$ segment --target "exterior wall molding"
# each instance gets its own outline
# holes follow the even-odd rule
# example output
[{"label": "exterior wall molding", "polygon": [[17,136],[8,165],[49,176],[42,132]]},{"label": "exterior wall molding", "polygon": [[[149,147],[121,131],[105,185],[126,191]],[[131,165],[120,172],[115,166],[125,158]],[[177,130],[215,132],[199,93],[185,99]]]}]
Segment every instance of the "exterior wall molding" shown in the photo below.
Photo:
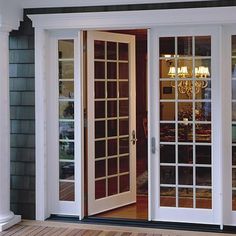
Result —
[{"label": "exterior wall molding", "polygon": [[0,62],[0,112],[1,110],[0,119],[0,164],[1,162],[0,169],[0,187],[1,185],[0,192],[0,232],[8,228],[17,223],[21,220],[21,216],[15,216],[13,212],[10,211],[10,116],[9,93],[9,36],[9,32],[6,30],[0,29],[0,49],[1,53]]},{"label": "exterior wall molding", "polygon": [[161,10],[127,11],[109,12],[70,13],[60,14],[42,14],[28,15],[33,22],[33,26],[37,28],[50,29],[60,29],[64,28],[71,29],[73,28],[86,29],[118,28],[149,28],[154,26],[181,25],[195,25],[202,24],[200,25],[213,24],[232,24],[236,22],[236,14],[235,16],[236,7],[214,7],[212,8],[177,9]]},{"label": "exterior wall molding", "polygon": [[20,4],[20,1],[16,0],[10,0],[6,1],[2,0],[4,1],[0,1],[0,30],[2,29],[6,30],[10,32],[12,30],[16,30],[19,28],[20,22],[23,18],[23,9]]}]

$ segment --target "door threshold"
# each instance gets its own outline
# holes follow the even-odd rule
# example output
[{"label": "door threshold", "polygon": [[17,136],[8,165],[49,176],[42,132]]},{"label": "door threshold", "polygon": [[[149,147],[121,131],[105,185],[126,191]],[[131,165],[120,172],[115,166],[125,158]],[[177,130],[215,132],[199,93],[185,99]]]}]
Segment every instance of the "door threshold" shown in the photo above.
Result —
[{"label": "door threshold", "polygon": [[162,229],[175,230],[190,231],[194,231],[214,233],[221,233],[232,234],[232,233],[236,234],[236,227],[232,226],[224,226],[224,230],[220,230],[220,225],[206,224],[189,223],[169,222],[151,221],[139,219],[116,218],[101,217],[91,216],[89,216],[84,218],[81,222],[92,224],[100,224],[117,226],[134,227],[149,228]]},{"label": "door threshold", "polygon": [[204,224],[190,223],[168,222],[152,221],[144,220],[117,218],[100,217],[92,216],[85,217],[83,220],[79,220],[79,216],[68,216],[56,215],[52,215],[46,220],[51,221],[57,221],[69,223],[88,224],[108,225],[113,226],[135,227],[160,229],[175,230],[201,232],[215,233],[236,234],[236,227],[234,226],[229,226],[225,225],[223,230],[220,230],[220,225]]}]

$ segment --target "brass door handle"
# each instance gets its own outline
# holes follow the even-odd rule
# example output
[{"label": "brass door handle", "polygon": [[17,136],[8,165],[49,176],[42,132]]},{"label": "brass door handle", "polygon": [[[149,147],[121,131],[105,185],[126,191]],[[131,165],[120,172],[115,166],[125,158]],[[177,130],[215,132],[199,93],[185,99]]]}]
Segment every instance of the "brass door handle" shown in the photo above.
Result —
[{"label": "brass door handle", "polygon": [[131,141],[134,146],[138,140],[136,137],[136,133],[134,129],[132,132],[132,137]]}]

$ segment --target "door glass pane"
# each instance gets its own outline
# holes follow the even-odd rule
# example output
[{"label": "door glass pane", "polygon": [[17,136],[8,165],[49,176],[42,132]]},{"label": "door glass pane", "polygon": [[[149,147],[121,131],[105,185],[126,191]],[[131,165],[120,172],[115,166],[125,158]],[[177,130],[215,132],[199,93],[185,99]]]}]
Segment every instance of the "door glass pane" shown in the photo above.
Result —
[{"label": "door glass pane", "polygon": [[179,195],[178,202],[179,200],[178,205],[180,207],[189,208],[193,208],[193,189],[191,188],[179,188],[178,191],[178,197]]},{"label": "door glass pane", "polygon": [[66,180],[64,179],[69,180],[74,180],[74,162],[60,162],[60,177],[61,181],[62,179]]},{"label": "door glass pane", "polygon": [[175,149],[175,145],[160,145],[160,151],[161,153],[160,158],[161,158],[160,162],[163,163],[175,163],[176,158]]},{"label": "door glass pane", "polygon": [[195,56],[211,56],[211,38],[208,36],[196,36],[195,39]]},{"label": "door glass pane", "polygon": [[101,81],[96,81],[95,84],[95,98],[105,98],[105,82]]},{"label": "door glass pane", "polygon": [[60,81],[59,84],[59,98],[73,99],[74,97],[74,82],[70,81]]},{"label": "door glass pane", "polygon": [[58,117],[59,139],[59,151],[58,149],[59,156],[58,160],[59,164],[59,201],[75,201],[75,183],[74,156],[74,115],[74,40],[58,40],[58,69],[59,73],[58,80]]},{"label": "door glass pane", "polygon": [[192,56],[192,47],[193,37],[177,37],[177,41],[178,53],[179,56]]},{"label": "door glass pane", "polygon": [[[211,204],[212,198],[211,194],[212,188],[212,158],[211,147],[212,138],[211,95],[211,36],[199,36],[161,37],[159,40],[160,51],[159,58],[160,78],[159,82],[160,92],[160,193],[160,206],[194,208],[212,208]],[[235,132],[235,141],[236,139],[236,130]]]},{"label": "door glass pane", "polygon": [[94,105],[95,151],[95,198],[100,199],[106,197],[113,196],[130,190],[130,139],[129,135],[130,131],[129,106],[130,101],[129,98],[129,73],[129,45],[126,43],[119,43],[108,41],[95,42],[95,56],[94,61],[95,75],[94,82],[95,92]]},{"label": "door glass pane", "polygon": [[160,183],[163,184],[175,184],[176,180],[175,173],[175,167],[173,166],[161,166],[160,169],[160,177],[161,175]]},{"label": "door glass pane", "polygon": [[68,80],[68,79],[72,80],[74,77],[74,61],[72,60],[60,59],[59,64],[59,70],[58,68],[59,74],[59,79]]},{"label": "door glass pane", "polygon": [[62,141],[64,142],[59,142],[59,156],[60,160],[73,160],[74,158],[74,142]]},{"label": "door glass pane", "polygon": [[59,138],[63,140],[74,140],[74,122],[59,122]]},{"label": "door glass pane", "polygon": [[160,190],[160,206],[175,207],[176,205],[176,188],[166,187],[161,187]]},{"label": "door glass pane", "polygon": [[103,180],[99,180],[95,181],[95,199],[100,199],[106,197],[106,179],[101,179]]},{"label": "door glass pane", "polygon": [[128,44],[126,43],[119,43],[119,60],[123,60],[128,61]]},{"label": "door glass pane", "polygon": [[117,58],[117,43],[115,42],[107,42],[107,59],[110,60],[116,60]]},{"label": "door glass pane", "polygon": [[130,190],[130,176],[128,175],[121,175],[119,178],[119,183],[120,183],[119,187],[120,193],[126,192]]},{"label": "door glass pane", "polygon": [[128,80],[129,78],[129,64],[127,63],[119,63],[119,79],[124,79]]},{"label": "door glass pane", "polygon": [[105,59],[105,43],[104,41],[96,40],[94,42],[94,49],[95,59]]},{"label": "door glass pane", "polygon": [[58,43],[58,53],[59,59],[73,59],[74,57],[74,41],[72,40],[59,40]]},{"label": "door glass pane", "polygon": [[161,102],[160,105],[160,120],[166,121],[170,120],[168,121],[175,121],[175,103],[173,102]]},{"label": "door glass pane", "polygon": [[115,62],[107,62],[107,78],[110,79],[117,79],[117,63]]},{"label": "door glass pane", "polygon": [[103,62],[98,61],[97,63],[95,60],[95,79],[105,79],[105,63]]},{"label": "door glass pane", "polygon": [[111,177],[113,178],[108,178],[108,196],[114,195],[118,193],[118,177]]},{"label": "door glass pane", "polygon": [[60,181],[59,184],[59,200],[62,201],[75,201],[75,187],[74,182],[68,182]]},{"label": "door glass pane", "polygon": [[198,189],[197,187],[196,192],[196,208],[200,208],[211,209],[212,207],[212,190],[210,189],[205,189],[207,188],[202,189]]},{"label": "door glass pane", "polygon": [[74,119],[74,102],[70,101],[59,101],[59,118],[62,119]]},{"label": "door glass pane", "polygon": [[175,81],[165,80],[166,81],[161,81],[160,84],[160,99],[165,99],[170,100],[175,99]]},{"label": "door glass pane", "polygon": [[161,40],[159,41],[160,45],[159,48],[160,48],[159,52],[160,50],[160,57],[167,57],[165,58],[174,57],[175,55],[175,37],[164,37],[159,39]]}]

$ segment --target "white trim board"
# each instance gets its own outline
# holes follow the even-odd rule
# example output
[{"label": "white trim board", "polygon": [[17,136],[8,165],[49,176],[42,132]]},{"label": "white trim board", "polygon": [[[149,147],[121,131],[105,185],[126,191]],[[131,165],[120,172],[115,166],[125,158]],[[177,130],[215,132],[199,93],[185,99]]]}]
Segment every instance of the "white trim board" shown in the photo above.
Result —
[{"label": "white trim board", "polygon": [[155,10],[132,11],[112,12],[80,13],[52,14],[48,14],[28,15],[33,22],[33,26],[36,28],[53,29],[59,29],[68,28],[73,29],[77,28],[82,29],[96,29],[109,28],[113,29],[126,28],[149,28],[155,26],[178,25],[195,25],[202,24],[200,25],[213,24],[227,24],[236,23],[236,7],[216,7],[214,8],[205,8],[183,9]]},{"label": "white trim board", "polygon": [[[54,7],[63,7],[84,6],[94,6],[113,5],[132,4],[132,5],[137,4],[142,4],[163,3],[168,3],[187,2],[193,2],[192,0],[142,0],[93,0],[89,0],[83,1],[85,0],[57,0],[56,2],[52,0],[43,0],[39,1],[35,0],[23,0],[21,4],[22,7],[25,8]],[[194,2],[198,2],[203,0],[195,0]]]}]

